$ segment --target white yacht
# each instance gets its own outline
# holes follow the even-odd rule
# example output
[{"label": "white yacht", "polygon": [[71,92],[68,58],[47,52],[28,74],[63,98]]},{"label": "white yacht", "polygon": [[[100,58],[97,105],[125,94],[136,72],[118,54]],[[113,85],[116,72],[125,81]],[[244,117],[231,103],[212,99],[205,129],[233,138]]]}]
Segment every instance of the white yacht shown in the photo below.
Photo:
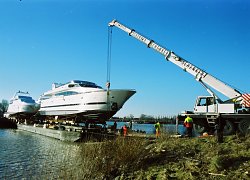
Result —
[{"label": "white yacht", "polygon": [[8,108],[6,114],[5,112],[5,117],[15,118],[20,119],[29,117],[37,113],[39,108],[39,104],[35,102],[35,100],[30,96],[28,92],[26,92],[18,91],[18,93],[17,91],[11,100],[10,100]]},{"label": "white yacht", "polygon": [[76,80],[73,80],[65,84],[52,84],[52,89],[44,93],[39,99],[40,103],[40,107],[39,114],[46,117],[51,118],[55,118],[62,119],[65,117],[72,117],[77,118],[80,120],[94,120],[98,121],[103,122],[112,117],[117,111],[121,109],[124,104],[136,91],[134,90],[121,89],[119,90],[108,90],[104,89],[92,82]]}]

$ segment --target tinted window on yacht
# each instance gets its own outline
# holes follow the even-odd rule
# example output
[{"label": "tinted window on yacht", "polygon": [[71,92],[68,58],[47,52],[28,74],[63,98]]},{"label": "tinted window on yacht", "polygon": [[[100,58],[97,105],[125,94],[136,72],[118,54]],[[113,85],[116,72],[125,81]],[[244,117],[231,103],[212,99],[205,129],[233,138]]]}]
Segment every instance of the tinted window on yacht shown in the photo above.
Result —
[{"label": "tinted window on yacht", "polygon": [[75,95],[79,93],[73,91],[69,91],[67,92],[66,93],[67,96],[71,95]]},{"label": "tinted window on yacht", "polygon": [[19,96],[19,98],[20,98],[22,102],[27,102],[32,103],[36,102],[30,97],[26,96]]},{"label": "tinted window on yacht", "polygon": [[101,88],[99,85],[98,87],[95,83],[83,81],[82,82],[78,84],[82,87],[86,87],[97,88]]},{"label": "tinted window on yacht", "polygon": [[43,95],[45,96],[41,96],[40,99],[41,100],[43,100],[51,98],[51,95]]},{"label": "tinted window on yacht", "polygon": [[55,94],[55,96],[61,96],[65,95],[65,92],[63,92]]},{"label": "tinted window on yacht", "polygon": [[63,92],[55,94],[55,96],[68,96],[78,94],[77,92],[71,91],[66,91],[68,92]]},{"label": "tinted window on yacht", "polygon": [[69,84],[68,87],[74,87],[76,85],[74,84]]}]

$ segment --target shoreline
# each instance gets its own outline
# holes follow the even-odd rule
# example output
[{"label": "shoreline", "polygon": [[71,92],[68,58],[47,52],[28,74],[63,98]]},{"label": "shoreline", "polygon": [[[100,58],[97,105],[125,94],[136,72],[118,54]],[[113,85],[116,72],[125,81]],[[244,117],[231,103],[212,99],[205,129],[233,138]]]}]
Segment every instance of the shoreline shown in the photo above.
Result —
[{"label": "shoreline", "polygon": [[13,129],[17,129],[17,124],[15,120],[13,120],[2,117],[1,119],[0,117],[0,128]]}]

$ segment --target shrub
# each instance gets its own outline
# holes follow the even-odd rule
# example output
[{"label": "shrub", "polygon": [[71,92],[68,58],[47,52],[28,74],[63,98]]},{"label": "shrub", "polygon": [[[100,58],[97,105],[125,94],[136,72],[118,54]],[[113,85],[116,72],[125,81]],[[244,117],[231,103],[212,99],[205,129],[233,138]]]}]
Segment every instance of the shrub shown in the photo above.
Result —
[{"label": "shrub", "polygon": [[80,168],[84,171],[86,178],[95,179],[95,178],[99,179],[100,178],[111,179],[125,172],[132,172],[140,169],[143,167],[142,160],[147,154],[147,150],[145,148],[146,141],[142,139],[132,138],[122,138],[122,137],[112,141],[107,141],[100,143],[85,144],[82,148],[82,155],[83,163]]}]

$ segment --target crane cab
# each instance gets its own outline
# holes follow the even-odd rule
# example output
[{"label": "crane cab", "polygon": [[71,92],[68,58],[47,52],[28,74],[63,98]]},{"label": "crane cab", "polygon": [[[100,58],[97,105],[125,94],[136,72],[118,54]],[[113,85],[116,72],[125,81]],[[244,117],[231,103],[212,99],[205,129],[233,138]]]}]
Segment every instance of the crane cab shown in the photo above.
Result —
[{"label": "crane cab", "polygon": [[220,103],[212,96],[198,96],[196,100],[196,102],[194,108],[194,112],[197,113],[235,113],[235,104],[233,103]]}]

